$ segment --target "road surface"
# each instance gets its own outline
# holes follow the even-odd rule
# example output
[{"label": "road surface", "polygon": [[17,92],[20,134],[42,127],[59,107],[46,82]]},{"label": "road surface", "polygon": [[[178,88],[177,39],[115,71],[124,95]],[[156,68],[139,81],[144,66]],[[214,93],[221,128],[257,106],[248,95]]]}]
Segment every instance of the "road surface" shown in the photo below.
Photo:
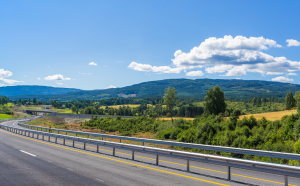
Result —
[{"label": "road surface", "polygon": [[[108,147],[100,147],[100,153],[96,153],[96,145],[87,145],[87,150],[83,150],[83,143],[76,142],[75,148],[71,147],[72,145],[71,141],[66,141],[66,146],[62,145],[62,141],[58,141],[58,144],[54,143],[54,139],[50,142],[39,139],[27,137],[16,134],[0,129],[0,186],[27,185],[131,185],[171,185],[201,185],[205,186],[216,185],[267,185],[265,186],[283,185],[284,180],[283,176],[232,168],[231,173],[232,182],[227,180],[227,167],[190,161],[190,172],[186,172],[186,160],[160,156],[159,166],[155,166],[155,155],[135,152],[135,161],[131,160],[131,151],[116,149],[116,157],[112,155],[112,149]],[[289,177],[289,185],[300,185],[300,179]],[[18,127],[16,120],[4,123],[7,125]]]}]

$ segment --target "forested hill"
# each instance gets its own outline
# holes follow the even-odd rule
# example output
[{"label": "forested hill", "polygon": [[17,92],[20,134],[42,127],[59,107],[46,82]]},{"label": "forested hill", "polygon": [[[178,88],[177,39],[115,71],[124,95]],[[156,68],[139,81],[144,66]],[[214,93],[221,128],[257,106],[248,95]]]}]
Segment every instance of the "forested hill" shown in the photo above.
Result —
[{"label": "forested hill", "polygon": [[[113,97],[139,97],[162,96],[166,87],[175,87],[177,91],[177,95],[182,98],[203,99],[207,90],[217,85],[225,92],[225,97],[236,100],[237,98],[242,99],[253,97],[285,97],[288,92],[293,92],[300,91],[300,85],[286,83],[252,80],[241,80],[233,79],[235,80],[213,79],[198,79],[194,80],[188,79],[166,79],[168,80],[151,81],[120,88],[100,90],[70,92],[65,94],[53,95],[33,95],[29,97],[35,96],[37,99],[46,101],[47,100],[55,99],[59,101],[65,101],[79,99],[101,99]],[[28,98],[28,95],[24,96],[9,96],[11,99]],[[0,94],[2,93],[0,88]]]},{"label": "forested hill", "polygon": [[65,94],[70,92],[79,91],[80,91],[80,89],[68,88],[62,88],[45,86],[41,86],[33,85],[34,86],[26,85],[21,85],[17,86],[12,86],[0,87],[0,95],[4,95],[10,97],[10,96],[23,95],[44,95],[61,94]]}]

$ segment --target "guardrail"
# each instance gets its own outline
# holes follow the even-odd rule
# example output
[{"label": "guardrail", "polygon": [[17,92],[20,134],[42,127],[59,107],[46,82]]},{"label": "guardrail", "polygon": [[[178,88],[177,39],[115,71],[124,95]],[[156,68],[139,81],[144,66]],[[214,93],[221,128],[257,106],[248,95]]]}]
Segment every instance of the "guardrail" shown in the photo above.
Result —
[{"label": "guardrail", "polygon": [[248,160],[233,158],[211,155],[196,153],[165,149],[153,147],[149,147],[138,145],[127,144],[115,142],[92,139],[66,135],[27,129],[13,127],[0,124],[0,128],[18,134],[23,135],[34,138],[40,139],[40,135],[42,136],[42,140],[45,140],[45,136],[48,136],[49,143],[51,141],[50,137],[55,138],[55,143],[57,143],[57,138],[63,138],[63,145],[66,145],[66,140],[73,140],[72,146],[75,147],[75,141],[83,143],[83,149],[86,150],[86,143],[98,145],[96,152],[99,153],[99,145],[104,146],[112,147],[113,151],[112,155],[115,156],[115,150],[116,148],[128,150],[132,151],[132,160],[134,160],[134,152],[139,152],[155,154],[156,156],[156,165],[159,165],[159,156],[165,156],[183,159],[187,160],[186,169],[189,173],[189,162],[190,160],[218,165],[227,166],[227,179],[231,181],[231,167],[263,172],[275,174],[283,175],[285,179],[285,185],[288,186],[288,176],[293,177],[300,177],[300,167],[287,165]]},{"label": "guardrail", "polygon": [[[230,147],[219,146],[209,145],[199,144],[187,143],[170,141],[140,138],[121,136],[104,134],[96,133],[92,133],[79,131],[75,131],[58,129],[51,129],[51,131],[55,131],[59,133],[66,133],[64,134],[72,133],[76,135],[82,135],[98,137],[105,138],[110,138],[119,139],[121,144],[122,140],[125,140],[141,142],[142,142],[143,146],[147,143],[159,144],[164,145],[169,145],[173,147],[175,146],[182,147],[193,148],[198,149],[209,150],[213,151],[213,156],[215,153],[215,151],[227,152],[241,154],[246,154],[258,156],[270,157],[271,163],[273,163],[273,158],[280,158],[287,159],[296,160],[300,161],[300,154],[286,153],[270,151],[257,150],[251,149],[236,148]],[[19,125],[28,128],[48,131],[49,128],[29,125],[24,124],[20,122],[18,122]]]}]

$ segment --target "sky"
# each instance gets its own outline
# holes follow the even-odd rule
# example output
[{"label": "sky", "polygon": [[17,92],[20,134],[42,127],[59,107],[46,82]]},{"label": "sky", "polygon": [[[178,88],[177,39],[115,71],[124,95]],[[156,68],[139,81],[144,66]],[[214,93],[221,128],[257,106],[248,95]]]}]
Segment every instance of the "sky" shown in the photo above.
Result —
[{"label": "sky", "polygon": [[299,11],[300,1],[267,1],[235,1],[165,0],[155,0],[119,1],[115,0],[63,1],[19,1],[0,1],[0,86],[29,85],[41,85],[58,87],[77,88],[86,90],[122,87],[147,81],[178,78],[199,79],[205,78],[216,79],[234,79],[275,81],[300,84],[300,15]]}]

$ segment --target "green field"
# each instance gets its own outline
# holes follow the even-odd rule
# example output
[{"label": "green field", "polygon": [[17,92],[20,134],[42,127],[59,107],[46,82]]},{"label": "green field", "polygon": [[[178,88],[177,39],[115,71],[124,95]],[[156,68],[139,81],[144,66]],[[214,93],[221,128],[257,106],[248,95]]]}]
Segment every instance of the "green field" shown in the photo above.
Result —
[{"label": "green field", "polygon": [[5,114],[0,114],[0,119],[14,119],[11,115]]}]

